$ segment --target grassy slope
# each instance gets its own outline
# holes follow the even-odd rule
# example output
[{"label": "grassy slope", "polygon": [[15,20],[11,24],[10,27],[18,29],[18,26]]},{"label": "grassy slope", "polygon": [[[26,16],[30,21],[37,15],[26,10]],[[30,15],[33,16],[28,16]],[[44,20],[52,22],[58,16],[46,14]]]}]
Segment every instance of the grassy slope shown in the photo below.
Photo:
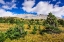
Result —
[{"label": "grassy slope", "polygon": [[[48,34],[44,33],[46,34],[44,35],[37,34],[39,33],[32,35],[34,34],[30,34],[31,30],[32,32],[32,27],[31,29],[27,29],[28,27],[26,23],[24,26],[26,31],[28,31],[28,34],[24,37],[26,38],[22,38],[15,40],[6,39],[5,42],[63,42],[64,40],[64,33],[58,34]],[[17,25],[15,24],[10,24],[4,23],[0,23],[0,30],[5,31],[11,27]],[[60,26],[59,28],[62,30],[64,30],[64,28]],[[40,26],[41,29],[45,27],[41,25]],[[33,25],[30,26],[33,27]],[[38,26],[37,24],[36,26]]]},{"label": "grassy slope", "polygon": [[[34,34],[31,34],[32,31],[34,27],[34,25],[31,25],[29,26],[32,28],[28,29],[28,26],[29,28],[28,24],[24,24],[24,27],[27,32],[28,30],[28,34],[24,37],[26,38],[20,38],[16,40],[10,40],[9,38],[4,41],[7,42],[64,42],[64,33],[56,34],[47,34],[45,33],[44,35],[40,35],[37,30],[37,33],[33,35]],[[4,23],[0,23],[0,31],[5,31],[11,27],[17,26],[15,25],[17,24],[12,24]],[[44,29],[46,27],[41,25],[39,25],[35,25],[38,29],[39,27],[40,26],[41,29]],[[60,30],[64,31],[64,27],[60,26],[59,29],[62,29]],[[27,22],[29,21],[24,20]],[[42,24],[42,23],[41,22],[41,24]]]},{"label": "grassy slope", "polygon": [[0,31],[5,31],[10,28],[15,26],[17,24],[12,24],[4,23],[0,23]]}]

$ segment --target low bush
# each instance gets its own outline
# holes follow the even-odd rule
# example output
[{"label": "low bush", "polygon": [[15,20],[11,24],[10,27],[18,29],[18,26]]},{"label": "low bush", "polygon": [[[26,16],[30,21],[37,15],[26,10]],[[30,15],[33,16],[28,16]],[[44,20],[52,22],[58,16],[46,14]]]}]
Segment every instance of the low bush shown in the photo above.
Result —
[{"label": "low bush", "polygon": [[[24,37],[27,33],[27,32],[22,29],[21,29],[17,27],[13,28],[14,29],[10,28],[9,31],[8,29],[6,33],[7,37],[11,39],[12,40],[13,39],[17,39],[21,37]],[[22,36],[22,35],[23,35],[23,36]]]},{"label": "low bush", "polygon": [[36,34],[37,29],[35,25],[34,28],[32,32],[32,34]]},{"label": "low bush", "polygon": [[61,33],[61,30],[59,28],[51,26],[45,26],[47,27],[43,30],[40,30],[40,34],[48,33],[52,34],[50,33],[56,33],[57,34]]},{"label": "low bush", "polygon": [[1,32],[0,33],[0,42],[4,42],[6,40],[6,36],[5,33]]}]

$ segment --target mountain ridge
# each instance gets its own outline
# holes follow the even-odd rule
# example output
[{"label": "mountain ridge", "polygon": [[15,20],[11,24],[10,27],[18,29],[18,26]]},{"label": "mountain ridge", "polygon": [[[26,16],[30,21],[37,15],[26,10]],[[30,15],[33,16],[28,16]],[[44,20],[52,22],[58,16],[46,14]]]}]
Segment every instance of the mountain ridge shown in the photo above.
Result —
[{"label": "mountain ridge", "polygon": [[[6,17],[16,17],[26,19],[47,19],[47,15],[41,14],[36,15],[32,14],[18,14],[14,16],[3,16]],[[56,16],[57,19],[62,19],[64,18],[58,17]]]},{"label": "mountain ridge", "polygon": [[[17,17],[25,19],[46,19],[47,17],[47,15],[41,14],[37,15],[29,14],[19,14],[14,17]],[[57,17],[57,19],[63,19],[61,17]]]}]

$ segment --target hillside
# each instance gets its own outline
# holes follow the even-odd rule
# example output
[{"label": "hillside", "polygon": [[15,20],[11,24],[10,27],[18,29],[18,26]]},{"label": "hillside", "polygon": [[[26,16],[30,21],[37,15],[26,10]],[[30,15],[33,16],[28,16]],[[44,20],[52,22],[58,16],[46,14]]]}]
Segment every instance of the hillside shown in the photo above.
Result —
[{"label": "hillside", "polygon": [[[45,19],[27,19],[15,17],[0,17],[0,42],[64,42],[64,20],[60,19],[58,19],[53,15],[50,13],[47,17],[46,21]],[[49,18],[50,17],[52,18]],[[52,20],[53,20],[53,21],[52,22]],[[50,23],[50,21],[51,21],[51,22]]]},{"label": "hillside", "polygon": [[[41,14],[37,15],[31,14],[19,14],[13,17],[16,17],[26,19],[46,19],[47,17],[47,15]],[[57,19],[63,19],[61,17],[57,17]]]}]

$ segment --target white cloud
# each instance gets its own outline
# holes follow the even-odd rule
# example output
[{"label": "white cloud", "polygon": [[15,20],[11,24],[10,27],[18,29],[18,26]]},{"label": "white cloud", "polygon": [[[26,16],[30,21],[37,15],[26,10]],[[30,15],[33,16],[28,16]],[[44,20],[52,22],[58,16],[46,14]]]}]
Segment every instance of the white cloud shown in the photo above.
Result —
[{"label": "white cloud", "polygon": [[13,16],[17,15],[9,11],[5,11],[4,9],[0,9],[0,17],[12,16]]},{"label": "white cloud", "polygon": [[[4,0],[0,0],[0,4],[2,4],[2,6],[0,8],[0,17],[9,16],[13,16],[18,15],[14,13],[9,11],[5,11],[8,10],[9,9],[10,10],[14,8],[18,8],[16,6],[16,2],[15,4],[16,0],[11,0],[11,2],[5,2]],[[6,9],[7,10],[5,10],[5,9]]]},{"label": "white cloud", "polygon": [[43,14],[41,13],[45,14],[50,13],[48,12],[52,11],[53,5],[48,3],[49,2],[44,2],[40,1],[36,6],[35,8],[34,6],[35,10],[33,10],[39,14]]},{"label": "white cloud", "polygon": [[4,5],[1,7],[4,9],[10,9],[10,10],[14,8],[18,8],[16,6],[16,4],[9,4],[11,3]]},{"label": "white cloud", "polygon": [[34,6],[35,2],[35,0],[32,1],[30,0],[29,1],[25,0],[23,4],[21,4],[25,7],[22,7],[22,9],[28,12],[32,11],[32,7]]},{"label": "white cloud", "polygon": [[61,1],[60,0],[56,3],[57,5],[61,3]]},{"label": "white cloud", "polygon": [[5,4],[4,0],[0,0],[1,5],[2,4]]},{"label": "white cloud", "polygon": [[16,2],[15,4],[16,0],[12,0],[11,2],[7,2],[4,4],[3,4],[2,8],[5,9],[9,10],[8,9],[10,10],[14,8],[18,8],[16,6]]},{"label": "white cloud", "polygon": [[[58,4],[57,3],[54,7],[53,4],[49,4],[49,2],[40,1],[34,8],[33,6],[35,3],[35,1],[31,0],[33,1],[24,1],[22,9],[28,12],[37,12],[37,14],[46,14],[46,15],[50,12],[51,12],[56,16],[61,17],[61,15],[64,15],[64,6],[60,7],[58,6],[60,5],[58,5],[60,2],[60,0],[58,3]],[[33,7],[33,8],[32,9],[32,7]]]}]

